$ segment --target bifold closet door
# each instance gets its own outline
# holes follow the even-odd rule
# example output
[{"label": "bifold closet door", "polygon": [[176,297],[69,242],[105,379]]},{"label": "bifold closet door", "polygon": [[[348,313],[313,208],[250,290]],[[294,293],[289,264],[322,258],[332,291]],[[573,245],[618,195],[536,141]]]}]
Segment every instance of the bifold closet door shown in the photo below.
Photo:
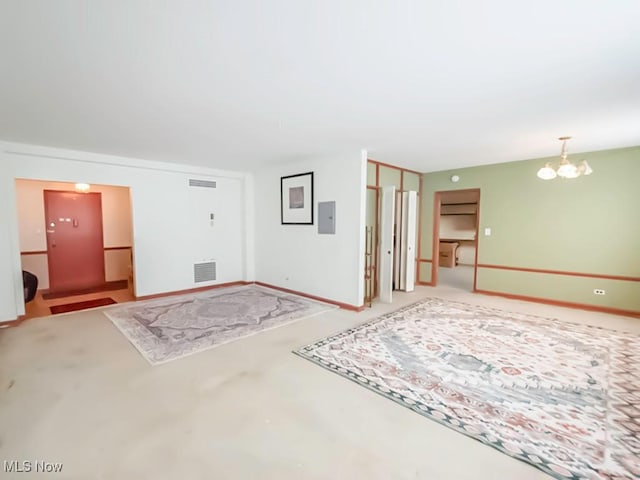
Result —
[{"label": "bifold closet door", "polygon": [[395,186],[382,187],[380,219],[380,254],[379,277],[379,297],[381,302],[388,303],[392,303],[393,275],[393,266],[394,248],[393,241],[395,214]]},{"label": "bifold closet door", "polygon": [[400,288],[405,291],[413,291],[415,287],[415,267],[416,229],[417,217],[416,213],[417,209],[417,191],[403,192],[402,199],[402,220],[401,224],[402,228],[401,239]]},{"label": "bifold closet door", "polygon": [[393,235],[394,233],[393,243],[394,247],[393,256],[393,290],[404,290],[404,284],[401,272],[402,258],[402,250],[401,246],[403,230],[402,223],[403,216],[402,213],[404,192],[396,191],[395,198],[395,209],[394,228]]}]

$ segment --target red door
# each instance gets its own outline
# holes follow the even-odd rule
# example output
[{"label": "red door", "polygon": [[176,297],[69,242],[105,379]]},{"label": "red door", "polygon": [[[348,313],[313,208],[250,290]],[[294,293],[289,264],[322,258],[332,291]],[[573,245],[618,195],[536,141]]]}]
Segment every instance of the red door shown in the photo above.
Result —
[{"label": "red door", "polygon": [[101,200],[101,193],[82,193],[45,190],[44,195],[50,289],[51,292],[57,292],[89,288],[105,284],[105,276]]}]

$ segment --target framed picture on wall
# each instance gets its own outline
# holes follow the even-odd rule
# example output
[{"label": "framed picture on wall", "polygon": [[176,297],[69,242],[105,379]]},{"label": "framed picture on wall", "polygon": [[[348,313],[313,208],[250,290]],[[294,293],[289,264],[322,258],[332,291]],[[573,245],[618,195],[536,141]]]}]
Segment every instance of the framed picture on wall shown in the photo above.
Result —
[{"label": "framed picture on wall", "polygon": [[313,172],[281,177],[281,224],[313,225],[313,214]]}]

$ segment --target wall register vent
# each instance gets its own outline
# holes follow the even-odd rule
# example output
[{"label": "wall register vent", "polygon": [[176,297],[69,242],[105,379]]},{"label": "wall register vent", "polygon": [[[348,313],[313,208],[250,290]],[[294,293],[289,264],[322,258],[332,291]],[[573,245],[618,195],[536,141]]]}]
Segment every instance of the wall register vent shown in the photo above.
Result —
[{"label": "wall register vent", "polygon": [[189,186],[192,187],[217,188],[216,181],[215,181],[196,179],[189,179]]},{"label": "wall register vent", "polygon": [[196,283],[212,281],[216,280],[216,261],[207,262],[199,263],[194,264],[194,282]]}]

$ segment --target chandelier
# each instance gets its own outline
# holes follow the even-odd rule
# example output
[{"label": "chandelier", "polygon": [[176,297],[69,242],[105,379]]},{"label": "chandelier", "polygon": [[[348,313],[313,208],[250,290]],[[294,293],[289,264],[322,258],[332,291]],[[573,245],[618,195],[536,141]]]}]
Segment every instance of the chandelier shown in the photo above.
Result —
[{"label": "chandelier", "polygon": [[568,161],[567,156],[566,142],[572,137],[567,136],[558,138],[562,143],[562,148],[560,158],[560,162],[557,168],[554,168],[551,162],[547,162],[544,167],[540,168],[537,173],[538,177],[544,180],[550,180],[558,177],[568,179],[576,178],[582,175],[589,175],[594,172],[585,159],[583,160],[577,165]]}]

